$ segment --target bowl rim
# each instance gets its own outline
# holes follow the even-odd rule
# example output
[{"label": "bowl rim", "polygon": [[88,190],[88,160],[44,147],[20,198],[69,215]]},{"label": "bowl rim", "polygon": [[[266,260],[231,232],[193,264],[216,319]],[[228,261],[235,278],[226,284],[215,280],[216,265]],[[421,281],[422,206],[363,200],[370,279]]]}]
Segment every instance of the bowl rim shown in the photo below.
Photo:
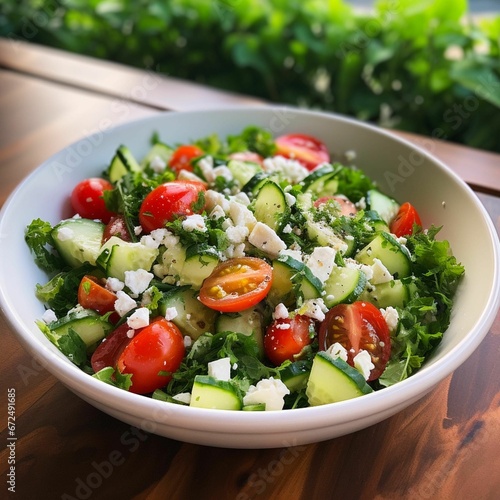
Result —
[{"label": "bowl rim", "polygon": [[[108,130],[114,134],[169,117],[175,118],[178,114],[196,116],[217,113],[239,114],[252,112],[263,113],[283,112],[333,119],[341,124],[348,123],[388,138],[418,152],[451,177],[471,200],[486,223],[492,246],[494,279],[491,292],[481,314],[468,335],[442,357],[441,361],[428,369],[425,365],[409,378],[394,385],[359,398],[322,406],[295,409],[286,413],[286,419],[276,419],[276,412],[231,412],[220,410],[187,407],[155,400],[121,390],[103,383],[86,374],[68,360],[62,358],[46,346],[40,349],[40,343],[29,330],[24,328],[16,311],[12,309],[3,287],[0,287],[0,307],[12,331],[20,342],[45,368],[74,392],[108,406],[112,400],[115,409],[134,416],[153,415],[156,422],[188,429],[195,423],[199,424],[201,418],[207,431],[220,429],[221,415],[224,415],[225,434],[241,434],[243,423],[245,432],[273,433],[287,429],[296,430],[297,424],[312,429],[322,425],[333,425],[337,423],[365,418],[368,407],[374,413],[387,409],[389,404],[395,407],[413,399],[418,399],[449,375],[472,354],[487,333],[495,318],[500,304],[500,247],[497,234],[490,216],[471,188],[454,172],[440,160],[420,146],[377,126],[331,112],[306,110],[287,106],[262,106],[229,106],[193,111],[167,111],[124,123]],[[0,232],[11,206],[29,183],[50,164],[51,160],[91,136],[73,142],[49,157],[24,178],[9,196],[0,211]]]}]

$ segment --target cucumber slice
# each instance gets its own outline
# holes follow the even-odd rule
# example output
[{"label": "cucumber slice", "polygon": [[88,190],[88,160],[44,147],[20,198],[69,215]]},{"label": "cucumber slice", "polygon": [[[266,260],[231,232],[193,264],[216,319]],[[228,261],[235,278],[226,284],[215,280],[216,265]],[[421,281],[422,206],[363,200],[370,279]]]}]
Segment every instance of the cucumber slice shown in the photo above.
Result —
[{"label": "cucumber slice", "polygon": [[103,339],[115,327],[97,313],[91,310],[84,309],[82,310],[70,313],[64,317],[57,320],[49,325],[51,331],[59,338],[67,334],[71,327],[76,332],[88,347]]},{"label": "cucumber slice", "polygon": [[375,258],[379,259],[395,278],[402,278],[411,275],[411,257],[409,252],[405,247],[398,243],[392,235],[381,231],[374,239],[356,254],[355,259],[359,262],[368,265],[373,264]]},{"label": "cucumber slice", "polygon": [[291,392],[297,392],[306,387],[311,370],[311,366],[309,362],[302,360],[292,362],[292,363],[283,368],[280,372],[280,377],[283,382]]},{"label": "cucumber slice", "polygon": [[96,261],[100,252],[105,225],[103,223],[87,219],[69,219],[61,222],[54,227],[51,234],[52,235],[55,247],[62,257],[71,267],[76,268],[86,262],[96,266]]},{"label": "cucumber slice", "polygon": [[305,300],[317,298],[321,296],[323,291],[323,286],[321,282],[312,272],[305,264],[302,273],[302,278],[300,282],[299,290]]},{"label": "cucumber slice", "polygon": [[379,308],[385,308],[390,306],[403,308],[410,299],[410,294],[409,285],[405,284],[400,280],[394,280],[374,286],[369,291],[365,289],[360,296],[360,300],[371,302]]},{"label": "cucumber slice", "polygon": [[377,211],[370,210],[366,210],[365,215],[368,224],[372,227],[374,232],[385,232],[390,233],[389,227],[385,221],[381,218]]},{"label": "cucumber slice", "polygon": [[194,381],[191,396],[190,406],[201,408],[228,410],[242,410],[242,399],[236,388],[230,382],[218,380],[209,376],[197,375]]},{"label": "cucumber slice", "polygon": [[334,195],[338,189],[338,180],[336,177],[340,167],[333,165],[325,165],[312,173],[303,180],[304,191],[311,193],[314,199],[326,196]]},{"label": "cucumber slice", "polygon": [[134,156],[126,146],[121,145],[117,150],[115,155],[112,160],[108,172],[110,182],[115,183],[125,175],[130,172],[140,172],[141,168]]},{"label": "cucumber slice", "polygon": [[215,329],[215,322],[218,312],[208,308],[202,304],[197,298],[198,292],[188,287],[181,287],[165,294],[159,305],[159,314],[165,316],[168,308],[175,308],[177,315],[171,320],[181,331],[183,335],[188,336],[195,340],[206,332],[214,333]]},{"label": "cucumber slice", "polygon": [[361,295],[366,285],[367,280],[366,276],[361,270],[352,268],[335,266],[324,284],[325,293],[323,297],[326,307],[330,308],[340,303],[352,303]]},{"label": "cucumber slice", "polygon": [[192,245],[186,249],[186,257],[181,271],[179,275],[180,283],[190,285],[194,288],[200,288],[203,282],[213,271],[219,262],[219,256],[215,250],[205,245]]},{"label": "cucumber slice", "polygon": [[152,160],[157,157],[164,161],[167,165],[173,153],[173,149],[163,143],[155,143],[146,155],[141,162],[140,167],[144,168],[148,167]]},{"label": "cucumber slice", "polygon": [[215,322],[215,329],[216,333],[225,332],[234,332],[253,337],[258,347],[260,355],[264,356],[264,345],[263,340],[265,327],[263,315],[256,308],[251,308],[237,313],[225,313],[218,316]]},{"label": "cucumber slice", "polygon": [[354,368],[349,365],[340,358],[334,359],[324,352],[318,352],[314,358],[310,375],[307,383],[306,394],[311,406],[317,406],[352,399],[373,392],[372,388],[367,384],[363,376]]},{"label": "cucumber slice", "polygon": [[150,270],[158,255],[158,250],[136,243],[127,242],[113,235],[101,248],[101,252],[97,260],[98,264],[103,268],[107,276],[117,278],[124,282],[125,275],[125,271],[132,271],[140,269]]},{"label": "cucumber slice", "polygon": [[264,172],[263,171],[262,167],[256,163],[244,161],[236,160],[231,160],[227,163],[227,167],[230,171],[233,176],[233,179],[237,181],[240,188],[244,187],[256,174]]},{"label": "cucumber slice", "polygon": [[271,288],[266,299],[273,308],[280,303],[290,306],[295,303],[296,297],[293,291],[293,281],[295,276],[303,270],[304,264],[289,256],[285,255],[280,257],[272,262],[273,272],[273,278]]},{"label": "cucumber slice", "polygon": [[254,195],[257,194],[260,188],[265,182],[271,178],[270,174],[262,171],[257,173],[243,186],[242,191],[250,195]]},{"label": "cucumber slice", "polygon": [[283,191],[275,182],[268,180],[262,186],[259,190],[254,201],[250,207],[254,212],[255,218],[277,232],[286,224],[290,211]]},{"label": "cucumber slice", "polygon": [[366,199],[370,210],[376,211],[384,222],[389,225],[398,212],[399,208],[399,204],[392,198],[382,193],[375,189],[370,189],[367,193]]},{"label": "cucumber slice", "polygon": [[265,411],[265,403],[257,403],[259,404],[254,404],[243,406],[242,409],[244,411]]}]

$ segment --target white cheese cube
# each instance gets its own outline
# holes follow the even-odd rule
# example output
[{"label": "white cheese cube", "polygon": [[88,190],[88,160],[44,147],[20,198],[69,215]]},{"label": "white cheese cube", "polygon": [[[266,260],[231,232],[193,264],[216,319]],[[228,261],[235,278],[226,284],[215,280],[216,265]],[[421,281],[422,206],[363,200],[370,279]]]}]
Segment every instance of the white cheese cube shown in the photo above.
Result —
[{"label": "white cheese cube", "polygon": [[219,359],[208,363],[208,375],[217,379],[218,380],[226,381],[230,380],[231,376],[231,368],[230,357]]},{"label": "white cheese cube", "polygon": [[337,342],[333,344],[326,350],[326,353],[330,355],[333,359],[335,359],[339,358],[346,362],[347,362],[348,357],[348,353],[347,351],[342,344],[341,344]]},{"label": "white cheese cube", "polygon": [[371,283],[376,285],[377,284],[385,283],[390,281],[394,278],[389,271],[382,262],[378,259],[374,257],[372,267],[373,275],[371,279]]},{"label": "white cheese cube", "polygon": [[137,306],[136,301],[123,291],[120,290],[116,292],[117,299],[114,304],[115,311],[122,317]]},{"label": "white cheese cube", "polygon": [[261,222],[257,222],[254,227],[249,236],[248,241],[253,245],[271,257],[278,257],[279,252],[286,249],[286,245],[279,237],[273,229]]},{"label": "white cheese cube", "polygon": [[284,406],[284,396],[290,393],[289,389],[286,386],[281,380],[272,378],[260,380],[255,386],[251,385],[243,399],[243,405],[265,404],[265,410],[268,411],[282,410]]},{"label": "white cheese cube", "polygon": [[148,288],[150,283],[154,276],[153,274],[143,269],[139,269],[134,271],[124,271],[125,279],[125,285],[130,289],[131,293],[137,296],[143,292]]},{"label": "white cheese cube", "polygon": [[335,249],[328,247],[315,247],[306,264],[314,275],[319,279],[323,285],[330,275],[334,266],[336,253]]},{"label": "white cheese cube", "polygon": [[360,350],[357,355],[353,358],[354,366],[363,376],[366,381],[369,377],[370,373],[375,367],[371,360],[370,354],[365,350]]},{"label": "white cheese cube", "polygon": [[145,307],[141,307],[135,311],[131,316],[127,318],[127,323],[130,328],[135,329],[143,328],[149,325],[149,310]]}]

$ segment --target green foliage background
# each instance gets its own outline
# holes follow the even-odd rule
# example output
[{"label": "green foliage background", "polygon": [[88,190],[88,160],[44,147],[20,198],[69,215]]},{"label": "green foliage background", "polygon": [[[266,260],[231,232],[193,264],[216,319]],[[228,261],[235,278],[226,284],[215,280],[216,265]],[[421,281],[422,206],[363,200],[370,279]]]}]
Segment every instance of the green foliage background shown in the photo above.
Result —
[{"label": "green foliage background", "polygon": [[3,0],[0,6],[0,36],[26,40],[137,66],[229,90],[258,96],[270,101],[335,111],[386,126],[399,128],[500,152],[500,16],[474,22],[469,18],[467,0],[378,0],[374,13],[358,13],[342,0],[135,0]]}]

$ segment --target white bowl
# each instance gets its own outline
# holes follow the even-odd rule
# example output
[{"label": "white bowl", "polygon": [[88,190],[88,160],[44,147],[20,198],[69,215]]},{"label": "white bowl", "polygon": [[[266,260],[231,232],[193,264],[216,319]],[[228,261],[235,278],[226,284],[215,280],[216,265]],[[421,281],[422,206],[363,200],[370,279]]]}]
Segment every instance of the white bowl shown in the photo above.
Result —
[{"label": "white bowl", "polygon": [[[486,212],[472,191],[449,169],[427,153],[389,133],[362,123],[330,114],[316,113],[287,108],[245,107],[195,112],[165,113],[115,128],[77,142],[47,160],[20,184],[1,210],[0,229],[2,240],[0,267],[0,303],[6,317],[19,340],[34,357],[72,391],[91,404],[114,417],[150,432],[183,441],[207,445],[240,448],[286,447],[329,439],[370,426],[398,412],[423,396],[458,367],[475,349],[489,330],[499,305],[499,244],[494,228]],[[402,201],[408,200],[418,207],[425,225],[445,226],[438,237],[448,239],[457,258],[465,266],[466,274],[458,292],[450,326],[437,350],[421,370],[406,380],[386,389],[355,399],[330,405],[279,412],[235,412],[193,408],[161,402],[114,388],[83,373],[60,353],[36,327],[35,320],[41,318],[44,308],[34,295],[35,284],[46,281],[46,276],[36,266],[24,240],[24,228],[36,217],[55,223],[68,214],[68,194],[78,181],[101,173],[108,164],[118,146],[125,143],[138,158],[147,152],[151,135],[156,130],[167,143],[186,142],[214,133],[224,136],[238,133],[249,124],[267,128],[277,135],[289,132],[307,133],[324,141],[332,152],[341,155],[348,150],[356,151],[356,164],[379,182],[381,189]]]}]

